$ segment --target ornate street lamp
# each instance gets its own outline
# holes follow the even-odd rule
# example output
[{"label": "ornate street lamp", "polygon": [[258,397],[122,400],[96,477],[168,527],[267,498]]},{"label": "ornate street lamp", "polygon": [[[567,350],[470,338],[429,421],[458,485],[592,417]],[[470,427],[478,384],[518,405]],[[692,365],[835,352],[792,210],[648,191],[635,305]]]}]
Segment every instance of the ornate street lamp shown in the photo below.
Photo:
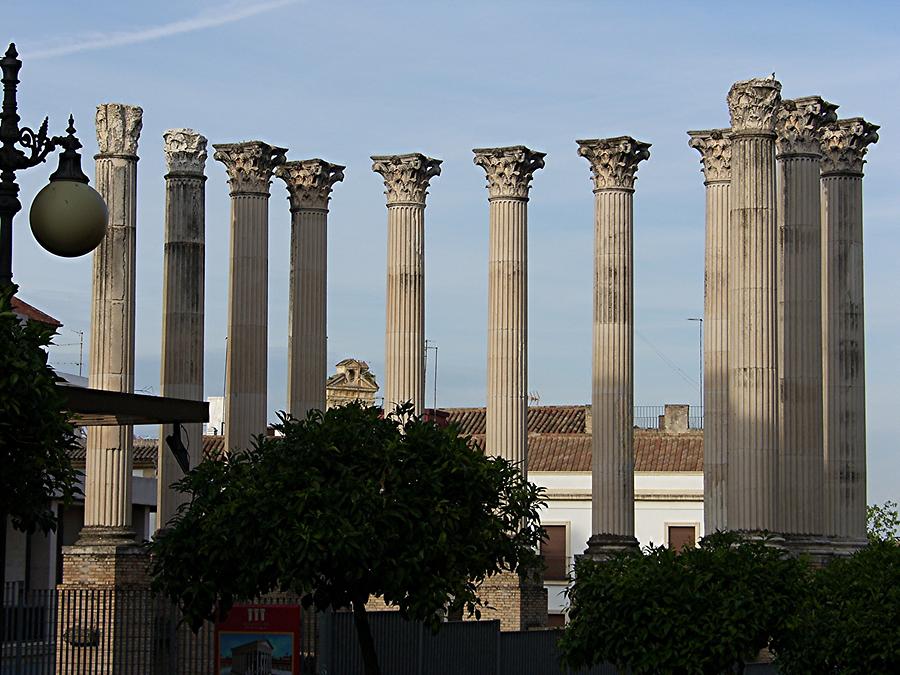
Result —
[{"label": "ornate street lamp", "polygon": [[17,171],[30,168],[42,163],[51,152],[62,148],[58,169],[50,177],[50,182],[35,196],[30,215],[32,232],[43,248],[58,256],[75,257],[88,253],[100,243],[107,229],[108,211],[102,197],[88,185],[89,180],[81,169],[80,142],[75,135],[74,120],[70,115],[66,136],[47,137],[48,119],[44,120],[37,132],[27,127],[20,128],[16,97],[19,71],[22,65],[14,44],[10,45],[0,63],[2,69],[3,101],[0,117],[0,224],[0,286],[12,284],[12,229],[14,215],[22,209],[18,197],[19,187],[15,180]]}]

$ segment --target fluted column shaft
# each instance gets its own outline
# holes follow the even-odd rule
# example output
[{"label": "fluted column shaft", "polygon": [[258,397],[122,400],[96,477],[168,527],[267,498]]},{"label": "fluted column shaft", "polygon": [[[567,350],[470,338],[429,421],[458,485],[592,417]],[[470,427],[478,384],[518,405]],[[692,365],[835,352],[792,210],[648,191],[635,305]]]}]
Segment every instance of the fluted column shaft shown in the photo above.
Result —
[{"label": "fluted column shaft", "polygon": [[285,163],[276,169],[276,174],[286,182],[291,208],[291,236],[288,343],[288,410],[294,418],[303,419],[310,410],[325,410],[327,367],[327,226],[328,204],[332,186],[343,178],[344,167],[315,159]]},{"label": "fluted column shaft", "polygon": [[485,169],[488,181],[489,199],[488,331],[487,378],[486,445],[487,452],[517,464],[526,476],[528,464],[527,431],[527,378],[528,354],[527,277],[527,210],[529,186],[534,172],[544,166],[544,153],[535,152],[523,146],[475,149],[475,163]]},{"label": "fluted column shaft", "polygon": [[[205,184],[206,138],[190,129],[173,129],[164,133],[164,148],[167,161],[164,248],[163,306],[161,362],[161,395],[168,397],[203,401],[204,354],[205,252]],[[187,498],[170,486],[184,474],[166,443],[166,438],[176,432],[172,424],[161,425],[158,454],[157,487],[157,526],[163,528]],[[202,459],[202,423],[187,423],[182,426],[181,437],[188,452],[190,466],[195,467]]]},{"label": "fluted column shaft", "polygon": [[[140,107],[117,104],[103,104],[97,107],[96,123],[99,153],[96,157],[96,185],[109,210],[108,231],[93,255],[93,274],[89,382],[91,388],[131,393],[134,387],[136,223],[138,140],[142,124],[142,111]],[[103,539],[127,541],[133,539],[131,511],[132,427],[89,427],[87,441],[85,504],[85,527],[81,535],[82,540]]]},{"label": "fluted column shaft", "polygon": [[835,544],[856,548],[866,543],[866,435],[863,267],[863,223],[862,184],[864,157],[868,145],[878,140],[877,126],[858,118],[837,121],[823,132],[823,157],[821,180],[822,218],[824,412],[825,424],[825,466],[826,534],[833,538]]},{"label": "fluted column shaft", "polygon": [[225,446],[228,451],[242,451],[250,447],[254,436],[265,432],[267,420],[267,350],[268,216],[269,185],[275,167],[284,162],[286,150],[256,141],[243,143],[215,145],[215,159],[224,163],[229,175],[231,203],[231,236],[229,254],[228,335],[226,354],[225,428]]},{"label": "fluted column shaft", "polygon": [[731,255],[728,310],[729,332],[729,450],[727,474],[727,512],[729,529],[748,532],[777,531],[776,471],[779,445],[777,289],[776,276],[777,238],[774,145],[774,115],[780,102],[780,84],[773,79],[757,79],[734,84],[728,96],[732,125],[732,167],[730,232],[728,246]]},{"label": "fluted column shaft", "polygon": [[730,129],[689,132],[691,139],[689,144],[700,152],[705,180],[705,259],[703,372],[704,414],[703,436],[704,504],[704,529],[707,534],[727,529],[728,386],[728,323],[729,263],[728,240],[730,215],[731,167],[731,142],[729,136]]},{"label": "fluted column shaft", "polygon": [[412,401],[416,415],[424,411],[425,370],[424,356],[425,346],[425,311],[424,204],[391,204],[388,208],[385,362],[384,384],[384,404],[387,411],[399,404]]},{"label": "fluted column shaft", "polygon": [[592,535],[588,543],[588,554],[600,554],[611,548],[635,547],[637,542],[634,536],[634,465],[633,432],[634,368],[633,350],[634,334],[633,281],[633,197],[635,176],[639,162],[649,158],[649,145],[627,137],[578,141],[579,153],[591,163],[595,200],[592,372]]},{"label": "fluted column shaft", "polygon": [[490,198],[489,209],[490,228],[489,241],[488,307],[488,325],[486,445],[489,450],[518,464],[527,472],[527,358],[528,336],[527,293],[527,198]]},{"label": "fluted column shaft", "polygon": [[425,403],[425,202],[429,180],[440,173],[441,161],[416,153],[404,155],[372,156],[373,170],[384,177],[388,215],[386,303],[384,398],[384,410],[390,412],[398,405],[409,402],[413,404],[415,414],[423,414]]},{"label": "fluted column shaft", "polygon": [[781,374],[781,432],[778,474],[780,527],[788,542],[809,550],[810,537],[822,537],[824,521],[823,483],[822,374],[820,147],[818,135],[821,124],[835,119],[834,106],[817,97],[783,101],[776,123],[776,148],[778,196],[777,213],[780,236],[778,252],[779,334],[779,370]]}]

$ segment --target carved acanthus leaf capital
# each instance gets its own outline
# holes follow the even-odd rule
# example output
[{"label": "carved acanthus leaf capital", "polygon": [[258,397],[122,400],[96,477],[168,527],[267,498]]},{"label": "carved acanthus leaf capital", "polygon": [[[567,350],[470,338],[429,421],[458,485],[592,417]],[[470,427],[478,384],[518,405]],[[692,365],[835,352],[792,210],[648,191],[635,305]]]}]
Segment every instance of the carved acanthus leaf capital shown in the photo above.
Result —
[{"label": "carved acanthus leaf capital", "polygon": [[783,100],[776,116],[776,151],[778,155],[821,155],[820,133],[823,126],[837,120],[836,110],[839,107],[816,96]]},{"label": "carved acanthus leaf capital", "polygon": [[275,168],[285,162],[287,150],[259,141],[249,141],[229,144],[214,144],[214,159],[224,164],[229,177],[229,184],[232,195],[246,193],[268,195],[271,181]]},{"label": "carved acanthus leaf capital", "polygon": [[327,207],[333,185],[343,180],[345,166],[330,163],[320,159],[309,159],[305,160],[287,162],[275,168],[275,174],[285,182],[289,196],[290,205],[292,210],[309,208],[323,209]]},{"label": "carved acanthus leaf capital", "polygon": [[714,129],[712,130],[689,131],[689,146],[697,150],[701,156],[701,164],[706,183],[717,182],[728,182],[731,178],[731,153],[732,147],[730,137],[730,129]]},{"label": "carved acanthus leaf capital", "polygon": [[638,141],[628,136],[610,138],[577,140],[579,155],[586,158],[590,163],[595,190],[612,189],[633,189],[639,163],[650,157],[650,144]]},{"label": "carved acanthus leaf capital", "polygon": [[178,174],[190,174],[203,175],[207,156],[207,139],[193,129],[180,128],[167,130],[163,133],[164,149],[168,172]]},{"label": "carved acanthus leaf capital", "polygon": [[114,103],[106,103],[97,106],[96,117],[96,131],[99,150],[99,155],[126,156],[137,158],[138,141],[142,127],[142,108],[138,106]]},{"label": "carved acanthus leaf capital", "polygon": [[773,133],[775,125],[775,115],[781,101],[781,83],[772,78],[755,78],[734,83],[729,91],[727,98],[731,121],[731,127],[734,133]]},{"label": "carved acanthus leaf capital", "polygon": [[382,175],[384,180],[387,204],[406,203],[424,204],[429,184],[432,177],[440,175],[442,160],[431,158],[419,153],[411,153],[399,155],[372,156],[372,170]]},{"label": "carved acanthus leaf capital", "polygon": [[477,148],[473,150],[475,164],[480,166],[485,170],[490,198],[514,198],[527,199],[534,172],[544,167],[545,153],[534,151],[524,146],[515,146],[492,148]]},{"label": "carved acanthus leaf capital", "polygon": [[862,118],[850,118],[837,121],[824,127],[821,132],[821,146],[823,157],[821,170],[823,174],[833,174],[862,175],[868,146],[877,142],[879,138],[877,133],[879,126],[868,122]]}]

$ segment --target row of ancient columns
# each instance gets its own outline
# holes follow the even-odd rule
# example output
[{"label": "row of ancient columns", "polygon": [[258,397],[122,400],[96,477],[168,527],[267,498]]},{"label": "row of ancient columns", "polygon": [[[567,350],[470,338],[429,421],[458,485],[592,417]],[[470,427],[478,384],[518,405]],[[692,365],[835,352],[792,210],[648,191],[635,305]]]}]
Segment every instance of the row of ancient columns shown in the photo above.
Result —
[{"label": "row of ancient columns", "polygon": [[836,106],[816,96],[782,101],[780,83],[771,78],[737,82],[728,94],[731,128],[690,132],[690,145],[700,151],[706,186],[706,238],[704,430],[705,529],[773,533],[791,548],[820,557],[865,543],[865,420],[862,279],[862,168],[867,146],[877,140],[877,127],[858,118],[837,121]]}]

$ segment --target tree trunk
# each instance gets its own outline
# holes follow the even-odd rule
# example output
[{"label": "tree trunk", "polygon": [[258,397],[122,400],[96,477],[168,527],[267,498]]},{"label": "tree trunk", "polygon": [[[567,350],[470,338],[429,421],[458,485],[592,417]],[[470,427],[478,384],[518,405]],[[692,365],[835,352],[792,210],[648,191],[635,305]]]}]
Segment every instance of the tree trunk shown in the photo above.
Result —
[{"label": "tree trunk", "polygon": [[381,675],[376,652],[365,608],[365,601],[359,600],[354,600],[352,604],[353,608],[354,621],[360,646],[366,675]]}]

